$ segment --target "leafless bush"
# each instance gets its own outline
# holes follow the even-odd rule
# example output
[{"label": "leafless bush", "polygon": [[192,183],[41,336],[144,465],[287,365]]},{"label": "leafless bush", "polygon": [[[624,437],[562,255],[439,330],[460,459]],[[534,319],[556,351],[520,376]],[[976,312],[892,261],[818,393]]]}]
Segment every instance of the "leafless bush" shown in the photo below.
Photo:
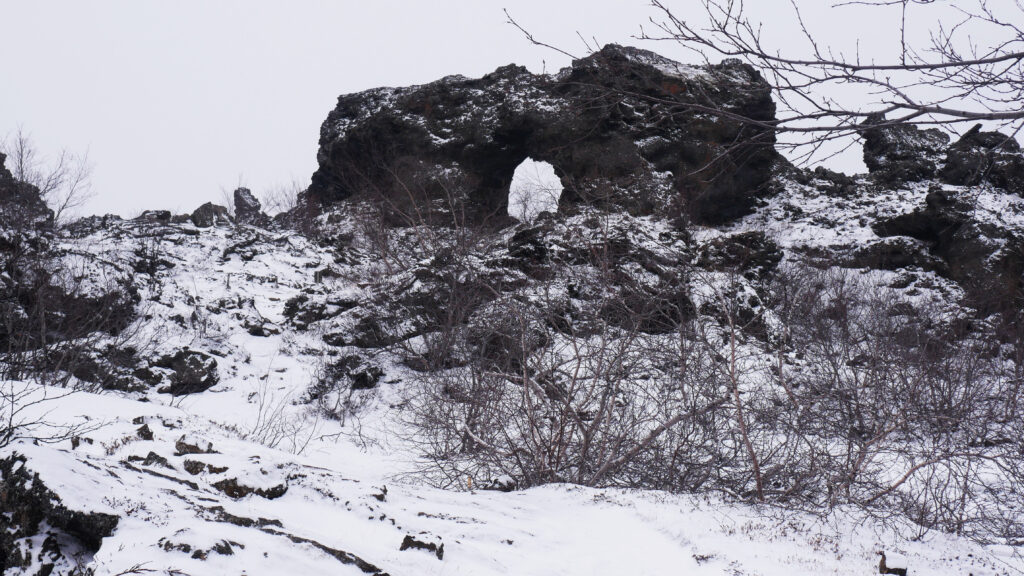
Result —
[{"label": "leafless bush", "polygon": [[780,116],[770,127],[787,136],[783,145],[793,148],[799,158],[820,160],[822,145],[863,131],[868,116],[890,117],[888,124],[910,123],[940,126],[952,131],[963,122],[993,121],[1014,135],[1020,130],[1024,115],[1016,104],[1024,86],[1024,71],[1021,66],[1024,35],[1021,19],[1024,9],[1020,3],[976,0],[955,7],[926,0],[869,0],[837,3],[829,7],[838,19],[857,11],[874,10],[884,19],[896,24],[886,34],[899,47],[887,55],[867,54],[858,46],[839,46],[831,42],[826,31],[812,27],[802,13],[798,1],[788,6],[804,37],[803,49],[771,45],[761,33],[762,23],[751,18],[743,2],[731,0],[701,0],[697,12],[679,13],[669,3],[656,0],[652,28],[641,33],[643,39],[676,43],[704,60],[717,57],[741,58],[760,69],[774,89]]},{"label": "leafless bush", "polygon": [[946,312],[900,298],[890,289],[880,288],[851,271],[802,269],[780,276],[776,289],[787,351],[775,379],[786,387],[793,410],[787,413],[785,432],[806,445],[805,456],[820,471],[816,480],[827,505],[851,503],[878,510],[898,510],[924,526],[975,535],[986,532],[975,527],[985,519],[978,514],[993,503],[991,493],[1017,490],[1023,477],[1005,465],[1019,459],[1021,424],[1004,417],[1020,399],[1011,374],[1019,369],[992,353],[992,341],[983,334],[958,335]]},{"label": "leafless bush", "polygon": [[[660,466],[637,466],[659,452],[683,449],[665,446],[671,441],[682,443],[694,440],[679,433],[685,423],[696,433],[726,405],[726,397],[719,388],[693,376],[706,367],[707,354],[679,334],[693,332],[693,325],[680,319],[664,330],[664,308],[625,309],[613,281],[622,274],[613,261],[620,249],[608,249],[615,241],[599,223],[599,235],[607,246],[591,245],[589,252],[590,265],[563,271],[558,283],[544,283],[531,290],[508,292],[508,286],[490,286],[490,296],[451,324],[449,337],[461,354],[458,364],[425,366],[422,395],[414,400],[414,420],[439,485],[464,485],[467,476],[478,484],[508,476],[524,487],[555,481],[595,485],[643,485],[659,475],[663,481],[683,482]],[[572,311],[566,285],[579,286],[588,293],[586,307]],[[665,342],[682,343],[677,356],[665,355]],[[654,300],[672,301],[667,295],[647,294]]]},{"label": "leafless bush", "polygon": [[752,306],[752,286],[736,273],[695,271],[688,280],[698,313],[678,320],[673,331],[654,334],[609,325],[600,313],[568,327],[552,318],[565,302],[554,293],[534,293],[532,298],[500,297],[474,312],[480,319],[460,334],[467,352],[464,364],[452,367],[435,366],[424,373],[422,394],[414,400],[415,421],[434,480],[444,486],[465,486],[467,476],[478,484],[508,476],[524,487],[551,482],[659,488],[682,491],[720,491],[738,498],[786,503],[821,510],[852,504],[882,516],[898,513],[922,525],[981,538],[1019,533],[1020,526],[992,510],[1017,499],[1024,478],[1018,465],[1022,425],[1006,417],[1020,401],[1015,362],[992,352],[992,342],[980,334],[960,335],[947,311],[906,299],[858,271],[790,266],[767,285],[763,303]]},{"label": "leafless bush", "polygon": [[98,424],[94,422],[84,422],[76,424],[55,424],[47,420],[46,415],[53,402],[64,398],[74,391],[68,390],[57,390],[53,388],[20,381],[5,380],[0,383],[0,448],[21,440],[29,440],[42,443],[56,443],[97,429]]},{"label": "leafless bush", "polygon": [[303,183],[297,180],[293,180],[290,182],[271,186],[264,190],[259,196],[263,211],[272,216],[284,212],[288,212],[292,210],[296,207],[299,196],[305,189]]},{"label": "leafless bush", "polygon": [[319,431],[321,423],[317,414],[311,419],[308,414],[296,413],[293,398],[287,394],[275,394],[269,384],[269,378],[263,378],[256,389],[248,397],[249,401],[256,404],[256,416],[252,423],[242,431],[243,437],[275,449],[280,448],[295,454],[302,454]]},{"label": "leafless bush", "polygon": [[52,159],[44,156],[37,148],[29,134],[20,129],[12,135],[0,142],[0,153],[6,154],[8,167],[16,180],[37,187],[43,199],[54,213],[55,221],[59,224],[65,224],[93,195],[90,180],[92,169],[87,154],[78,155],[63,149]]},{"label": "leafless bush", "polygon": [[[131,327],[138,298],[127,271],[118,269],[118,265],[60,246],[62,220],[88,196],[88,165],[86,160],[63,152],[53,164],[47,164],[22,131],[5,145],[15,182],[4,177],[5,204],[0,224],[3,240],[0,244],[0,377],[8,388],[0,397],[0,408],[6,416],[3,434],[9,439],[24,435],[27,429],[52,430],[42,420],[34,423],[19,419],[18,415],[34,414],[39,418],[41,405],[65,394],[54,390],[74,384],[81,388],[118,387],[116,368],[106,369],[133,354]],[[57,431],[48,436],[36,435],[35,440],[66,437],[71,431]],[[40,196],[49,202],[52,212],[43,205]]]},{"label": "leafless bush", "polygon": [[436,181],[431,195],[406,182],[407,203],[390,196],[356,205],[356,244],[383,273],[372,290],[386,301],[372,317],[378,342],[416,371],[416,393],[409,402],[413,441],[423,450],[426,477],[445,487],[480,486],[507,477],[522,487],[554,482],[723,493],[742,500],[770,502],[821,511],[852,505],[884,518],[897,515],[916,521],[924,530],[938,528],[979,538],[1019,538],[1023,530],[1009,511],[1021,502],[1024,425],[1019,422],[1022,347],[1007,323],[986,325],[957,303],[939,305],[886,286],[880,273],[790,262],[770,273],[733,258],[680,257],[671,265],[656,265],[609,224],[621,216],[599,208],[581,208],[588,216],[578,235],[558,243],[552,260],[526,273],[508,261],[507,236],[461,217],[458,183],[440,197]]}]

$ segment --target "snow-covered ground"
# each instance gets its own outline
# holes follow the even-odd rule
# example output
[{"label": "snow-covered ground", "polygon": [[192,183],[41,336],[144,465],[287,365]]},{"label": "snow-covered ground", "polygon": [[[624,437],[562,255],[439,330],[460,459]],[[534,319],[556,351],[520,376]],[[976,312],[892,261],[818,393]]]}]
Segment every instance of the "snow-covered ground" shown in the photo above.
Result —
[{"label": "snow-covered ground", "polygon": [[[94,557],[84,552],[81,559],[97,576],[147,570],[170,574],[357,574],[676,575],[680,574],[789,576],[795,574],[859,575],[877,572],[878,551],[886,551],[890,565],[905,562],[913,575],[1010,575],[1024,572],[1020,549],[982,545],[934,532],[923,533],[909,522],[868,518],[842,509],[824,518],[798,511],[738,504],[714,497],[557,485],[507,493],[477,489],[468,478],[464,489],[443,491],[425,485],[416,475],[416,456],[403,438],[400,379],[393,364],[357,419],[343,423],[318,417],[307,404],[299,403],[330,351],[320,332],[295,330],[285,319],[285,305],[299,295],[359,298],[368,287],[356,276],[323,276],[339,259],[339,253],[294,235],[239,228],[194,229],[187,225],[166,230],[159,255],[168,261],[143,286],[140,324],[135,332],[142,353],[154,358],[186,346],[215,354],[220,381],[205,393],[176,397],[155,391],[59,394],[35,407],[40,419],[55,425],[83,425],[86,432],[55,444],[15,443],[4,450],[28,456],[27,466],[72,510],[116,514],[120,523]],[[127,234],[96,233],[74,244],[93,255],[91,277],[132,273],[115,265],[146,251],[149,227]],[[824,223],[816,230],[811,217],[804,228],[789,226],[774,231],[786,247],[813,238],[822,243],[825,228],[853,243],[871,231],[862,223],[849,230]],[[794,200],[792,192],[738,226],[765,227],[755,219]],[[924,191],[893,193],[891,210],[920,198]],[[246,254],[245,241],[259,235],[260,250]],[[434,550],[402,547],[408,537]],[[862,205],[863,210],[890,210],[878,201]],[[816,210],[810,198],[799,201],[806,214]]]},{"label": "snow-covered ground", "polygon": [[[90,565],[97,575],[116,574],[135,566],[166,573],[203,574],[374,574],[338,558],[358,558],[389,574],[669,575],[674,574],[784,575],[795,574],[865,574],[873,572],[879,550],[887,551],[890,563],[902,557],[916,575],[1016,574],[1024,564],[1007,549],[984,547],[933,532],[919,539],[911,525],[881,523],[841,512],[824,519],[797,512],[733,504],[709,497],[680,496],[648,491],[602,490],[560,485],[509,493],[482,491],[442,491],[390,478],[394,471],[375,450],[356,449],[347,441],[314,446],[304,457],[245,441],[190,409],[133,401],[106,395],[76,393],[47,404],[49,420],[67,422],[83,419],[103,426],[83,436],[92,440],[72,448],[70,440],[54,446],[17,445],[43,480],[71,509],[115,514],[122,518],[115,533],[106,539]],[[233,499],[215,485],[228,478],[256,489],[288,488],[285,493],[272,499],[254,494]],[[444,544],[443,558],[427,550],[399,550],[407,534],[426,544]],[[180,455],[179,440],[213,453]],[[194,475],[184,468],[190,460],[222,471],[203,470]],[[153,440],[139,439],[140,421],[153,432]]]}]

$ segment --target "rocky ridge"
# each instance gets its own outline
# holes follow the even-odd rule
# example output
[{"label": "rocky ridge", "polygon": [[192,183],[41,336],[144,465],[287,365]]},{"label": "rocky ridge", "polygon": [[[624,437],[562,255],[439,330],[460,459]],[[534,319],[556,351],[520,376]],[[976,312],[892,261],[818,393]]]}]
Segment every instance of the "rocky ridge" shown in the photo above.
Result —
[{"label": "rocky ridge", "polygon": [[772,130],[738,122],[730,116],[710,113],[717,110],[768,123],[775,117],[769,87],[756,70],[735,60],[701,68],[678,64],[645,50],[610,45],[554,75],[535,75],[518,66],[505,66],[478,80],[452,76],[427,85],[404,88],[382,88],[342,97],[321,128],[319,165],[307,194],[311,200],[326,204],[352,197],[379,198],[395,206],[391,212],[401,212],[410,194],[429,204],[463,205],[470,221],[506,220],[508,190],[515,168],[527,157],[553,164],[563,184],[562,205],[610,205],[637,215],[680,215],[711,223],[722,223],[752,210],[756,196],[764,193],[772,167],[778,160]]}]

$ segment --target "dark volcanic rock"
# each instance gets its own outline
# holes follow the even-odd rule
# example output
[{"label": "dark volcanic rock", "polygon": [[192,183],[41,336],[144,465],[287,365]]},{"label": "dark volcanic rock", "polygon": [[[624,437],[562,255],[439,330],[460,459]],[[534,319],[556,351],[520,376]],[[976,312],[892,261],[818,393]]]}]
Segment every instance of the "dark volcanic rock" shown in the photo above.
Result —
[{"label": "dark volcanic rock", "polygon": [[168,224],[172,218],[171,212],[166,210],[147,210],[142,212],[139,216],[134,219],[135,221],[156,223],[161,224]]},{"label": "dark volcanic rock", "polygon": [[1024,156],[1022,156],[1020,146],[1014,138],[995,132],[980,132],[980,125],[976,125],[949,148],[943,169],[940,175],[945,182],[957,185],[975,185],[985,181],[1018,195],[1024,195]]},{"label": "dark volcanic rock", "polygon": [[216,361],[213,357],[201,352],[190,350],[186,348],[179,351],[172,355],[162,357],[153,366],[173,370],[171,377],[171,385],[160,389],[160,393],[169,393],[176,396],[181,395],[202,392],[215,385],[219,380]]},{"label": "dark volcanic rock", "polygon": [[43,228],[47,229],[52,228],[54,215],[43,200],[38,188],[30,184],[16,180],[12,174],[5,166],[6,156],[0,152],[0,226],[6,229],[31,230]]},{"label": "dark volcanic rock", "polygon": [[716,108],[759,121],[773,121],[775,109],[768,85],[754,68],[733,60],[709,67],[687,67],[640,49],[610,45],[553,76],[532,74],[524,68],[510,65],[480,79],[451,76],[426,85],[403,88],[381,88],[341,97],[321,128],[318,164],[307,198],[327,204],[349,198],[375,200],[387,206],[395,224],[406,224],[413,213],[426,218],[460,204],[472,222],[505,222],[508,193],[514,170],[527,157],[552,163],[566,190],[560,203],[617,206],[635,214],[685,214],[708,223],[722,223],[749,212],[770,177],[770,169],[779,158],[774,149],[774,132],[708,112]]},{"label": "dark volcanic rock", "polygon": [[701,247],[698,258],[698,264],[705,268],[724,271],[734,270],[741,271],[749,280],[764,280],[771,274],[782,259],[783,253],[777,244],[760,231],[752,231],[716,238]]},{"label": "dark volcanic rock", "polygon": [[886,125],[884,117],[872,116],[864,123],[871,127],[862,133],[864,140],[863,160],[875,180],[887,185],[897,185],[904,182],[915,182],[933,177],[937,169],[937,164],[949,143],[949,136],[937,129],[921,130],[911,125]]},{"label": "dark volcanic rock", "polygon": [[883,239],[877,242],[861,247],[854,251],[850,259],[850,265],[857,267],[864,267],[885,270],[896,270],[911,267],[918,267],[927,271],[934,271],[943,275],[948,275],[948,268],[942,260],[931,254],[921,242],[901,236],[896,236]]},{"label": "dark volcanic rock", "polygon": [[230,478],[219,481],[211,485],[233,499],[240,499],[252,494],[271,500],[281,497],[286,493],[288,489],[287,485],[277,485],[266,489],[260,488],[254,488],[241,483],[235,478]]},{"label": "dark volcanic rock", "polygon": [[248,188],[241,187],[235,190],[233,194],[234,210],[234,215],[236,223],[264,227],[269,226],[270,218],[263,212],[261,204]]},{"label": "dark volcanic rock", "polygon": [[[40,480],[37,474],[32,473],[26,468],[27,459],[17,453],[0,460],[0,474],[2,478],[0,489],[0,573],[6,574],[7,570],[31,565],[32,560],[28,555],[35,552],[22,546],[26,539],[48,534],[47,541],[53,541],[48,560],[57,561],[63,556],[62,548],[69,547],[68,537],[72,538],[82,547],[93,552],[99,550],[103,538],[110,536],[117,526],[119,518],[110,514],[82,512],[68,509],[57,495],[48,489]],[[39,573],[47,573],[54,568],[53,562],[44,562]],[[73,559],[69,559],[69,563],[75,563]]]},{"label": "dark volcanic rock", "polygon": [[192,213],[191,218],[192,223],[198,227],[209,227],[217,225],[230,225],[232,221],[227,208],[208,202],[198,208]]},{"label": "dark volcanic rock", "polygon": [[401,544],[399,550],[403,551],[411,549],[423,550],[434,554],[439,560],[443,560],[444,554],[444,545],[436,543],[422,541],[410,535],[406,535]]},{"label": "dark volcanic rock", "polygon": [[873,228],[880,237],[907,236],[926,242],[931,252],[945,263],[945,267],[932,265],[913,255],[913,264],[944,273],[957,282],[966,292],[971,304],[983,315],[999,311],[1007,306],[1018,307],[1024,296],[1024,240],[975,217],[972,198],[936,188],[927,194],[923,208],[877,223]]}]

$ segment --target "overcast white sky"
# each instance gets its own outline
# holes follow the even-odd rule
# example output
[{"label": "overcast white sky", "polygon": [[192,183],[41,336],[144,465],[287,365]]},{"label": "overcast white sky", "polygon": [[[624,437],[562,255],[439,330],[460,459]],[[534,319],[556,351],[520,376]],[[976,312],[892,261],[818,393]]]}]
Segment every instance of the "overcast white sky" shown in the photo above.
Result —
[{"label": "overcast white sky", "polygon": [[[645,0],[460,0],[425,2],[418,0],[175,0],[0,0],[0,40],[4,57],[0,66],[0,137],[22,127],[42,151],[51,154],[62,148],[88,153],[94,168],[92,182],[96,195],[84,210],[88,213],[116,213],[131,217],[147,207],[189,211],[207,200],[220,201],[221,189],[231,190],[240,182],[257,191],[296,179],[305,184],[314,169],[319,125],[332,108],[338,95],[379,86],[424,83],[452,73],[477,77],[512,61],[535,71],[552,71],[570,63],[567,57],[530,44],[506,21],[503,6],[539,37],[582,55],[586,51],[576,33],[605,42],[637,44],[631,37],[653,13]],[[858,38],[884,48],[895,22],[878,13],[864,16],[852,11],[840,22],[834,13],[810,16],[834,28],[836,38]],[[756,6],[779,38],[795,37],[787,0],[760,0]],[[681,59],[686,57],[677,47],[664,44],[644,46]],[[858,170],[857,152],[840,161],[839,169]],[[695,0],[670,2],[682,14],[692,11]]]}]

